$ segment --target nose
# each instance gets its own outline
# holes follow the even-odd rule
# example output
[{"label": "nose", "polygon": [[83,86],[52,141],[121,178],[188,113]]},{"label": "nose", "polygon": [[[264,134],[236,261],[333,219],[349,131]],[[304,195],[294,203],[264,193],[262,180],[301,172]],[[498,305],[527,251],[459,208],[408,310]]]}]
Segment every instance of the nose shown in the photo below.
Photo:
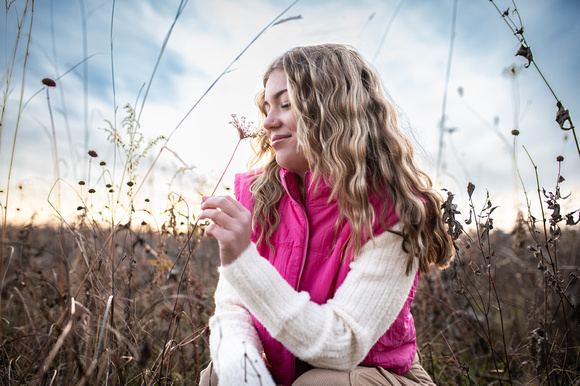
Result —
[{"label": "nose", "polygon": [[272,130],[276,128],[280,127],[281,123],[280,119],[278,118],[274,112],[275,111],[270,111],[266,118],[265,119],[263,124],[265,129],[268,130]]}]

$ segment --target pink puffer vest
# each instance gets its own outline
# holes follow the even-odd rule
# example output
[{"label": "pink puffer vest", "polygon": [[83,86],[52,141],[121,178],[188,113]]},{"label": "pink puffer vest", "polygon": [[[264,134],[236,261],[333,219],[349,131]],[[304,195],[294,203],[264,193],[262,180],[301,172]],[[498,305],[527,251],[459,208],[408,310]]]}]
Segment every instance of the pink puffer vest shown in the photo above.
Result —
[{"label": "pink puffer vest", "polygon": [[[279,207],[281,222],[270,240],[275,247],[275,257],[265,243],[257,246],[261,256],[269,260],[285,280],[298,291],[307,291],[314,302],[322,304],[333,297],[336,290],[342,283],[348,273],[351,260],[350,254],[341,259],[342,246],[347,242],[350,231],[348,223],[340,228],[335,246],[335,225],[338,215],[338,206],[336,202],[327,203],[330,192],[330,188],[321,182],[316,193],[310,188],[305,189],[304,202],[301,203],[296,174],[282,168],[280,173],[281,179],[287,194],[281,199]],[[393,324],[371,349],[360,365],[369,366],[379,366],[399,374],[408,371],[416,352],[416,337],[414,323],[410,310],[419,277],[418,272],[406,303]],[[274,339],[254,316],[254,321],[262,342],[265,353],[276,383],[289,386],[295,379],[295,358],[281,343]],[[251,176],[247,174],[237,174],[235,180],[235,192],[237,200],[252,211],[253,200],[249,190]],[[384,220],[387,226],[393,226],[398,220],[392,204]],[[382,201],[377,197],[370,197],[369,200],[378,214],[382,213]],[[378,218],[373,227],[375,237],[384,231]],[[312,181],[308,173],[305,180],[305,186],[309,188]],[[256,243],[257,235],[252,233],[252,241]]]}]

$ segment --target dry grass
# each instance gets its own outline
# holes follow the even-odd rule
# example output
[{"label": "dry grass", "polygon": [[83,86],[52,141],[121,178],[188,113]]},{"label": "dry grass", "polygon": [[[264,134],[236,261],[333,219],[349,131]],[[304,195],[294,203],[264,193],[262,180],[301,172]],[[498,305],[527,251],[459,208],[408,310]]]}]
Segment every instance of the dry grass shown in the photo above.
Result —
[{"label": "dry grass", "polygon": [[[202,238],[200,229],[182,229],[171,215],[161,228],[154,230],[147,225],[111,227],[94,222],[81,215],[71,227],[35,225],[33,221],[23,227],[8,227],[3,265],[0,334],[0,383],[5,384],[196,384],[201,370],[209,362],[207,321],[213,309],[212,295],[217,281],[218,248],[214,239]],[[578,311],[565,302],[548,278],[533,247],[535,241],[520,224],[511,234],[493,230],[483,239],[478,249],[476,233],[465,234],[456,240],[460,253],[450,268],[422,276],[413,308],[419,345],[426,368],[438,384],[573,384],[579,380],[580,330]],[[566,229],[558,240],[559,275],[564,293],[573,305],[578,301],[577,271],[580,264],[580,238],[574,229]],[[190,256],[180,291],[178,286],[186,256]]]},{"label": "dry grass", "polygon": [[[155,231],[146,226],[109,228],[96,223],[89,223],[83,217],[70,229],[29,224],[20,228],[9,227],[3,274],[1,307],[0,384],[44,383],[67,384],[87,383],[134,384],[175,383],[194,384],[200,371],[208,362],[207,319],[213,308],[212,295],[217,279],[217,247],[214,239],[201,239],[197,233],[188,240],[188,235],[168,226]],[[179,294],[177,288],[182,266],[172,264],[185,245],[184,254],[192,253]]]},{"label": "dry grass", "polygon": [[[490,239],[494,247],[489,269],[483,265],[480,251],[474,247],[462,250],[466,252],[453,267],[422,276],[412,311],[415,319],[418,343],[423,355],[425,367],[439,384],[486,384],[493,383],[573,385],[580,380],[579,362],[580,356],[580,325],[577,310],[562,302],[558,293],[545,282],[545,273],[538,268],[539,260],[526,246],[534,244],[531,237],[522,238],[515,230],[509,234],[498,231],[492,232]],[[560,275],[568,286],[566,292],[574,305],[578,303],[578,283],[576,277],[580,263],[580,238],[577,230],[569,230],[563,233],[560,242]],[[492,274],[497,292],[495,299],[487,274]],[[501,322],[498,304],[501,304],[503,327]],[[548,314],[548,324],[544,323]]]}]

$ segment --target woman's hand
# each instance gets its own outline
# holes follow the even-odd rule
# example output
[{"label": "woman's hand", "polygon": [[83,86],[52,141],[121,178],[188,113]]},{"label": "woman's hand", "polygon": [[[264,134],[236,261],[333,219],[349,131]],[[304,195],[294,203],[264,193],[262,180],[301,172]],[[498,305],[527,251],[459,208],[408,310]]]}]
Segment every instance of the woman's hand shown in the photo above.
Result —
[{"label": "woman's hand", "polygon": [[214,237],[218,240],[220,249],[220,257],[222,266],[230,264],[248,247],[251,242],[251,212],[231,196],[221,196],[213,197],[203,196],[202,201],[200,219],[209,219],[214,222],[206,228],[205,232],[210,237]]}]

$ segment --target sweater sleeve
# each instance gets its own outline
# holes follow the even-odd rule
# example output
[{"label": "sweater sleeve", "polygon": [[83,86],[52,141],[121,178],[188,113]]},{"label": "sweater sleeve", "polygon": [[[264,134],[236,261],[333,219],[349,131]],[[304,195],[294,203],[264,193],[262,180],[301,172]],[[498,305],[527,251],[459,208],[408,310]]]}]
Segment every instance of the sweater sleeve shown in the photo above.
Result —
[{"label": "sweater sleeve", "polygon": [[[402,249],[400,236],[387,231],[364,245],[358,257],[351,263],[349,272],[333,298],[321,305],[311,301],[308,292],[297,292],[284,280],[270,263],[259,255],[253,243],[234,262],[221,268],[221,275],[235,290],[248,310],[262,323],[273,337],[278,340],[296,356],[316,367],[348,371],[361,362],[381,335],[385,333],[401,311],[413,284],[417,271],[416,262],[410,275],[405,275],[407,255]],[[394,229],[401,229],[399,223]]]},{"label": "sweater sleeve", "polygon": [[262,351],[261,342],[253,321],[249,313],[234,290],[227,281],[223,280],[221,274],[215,293],[215,301],[216,307],[214,315],[209,319],[210,331],[210,354],[220,385],[233,385],[246,383],[250,384],[275,385],[261,355]]}]

